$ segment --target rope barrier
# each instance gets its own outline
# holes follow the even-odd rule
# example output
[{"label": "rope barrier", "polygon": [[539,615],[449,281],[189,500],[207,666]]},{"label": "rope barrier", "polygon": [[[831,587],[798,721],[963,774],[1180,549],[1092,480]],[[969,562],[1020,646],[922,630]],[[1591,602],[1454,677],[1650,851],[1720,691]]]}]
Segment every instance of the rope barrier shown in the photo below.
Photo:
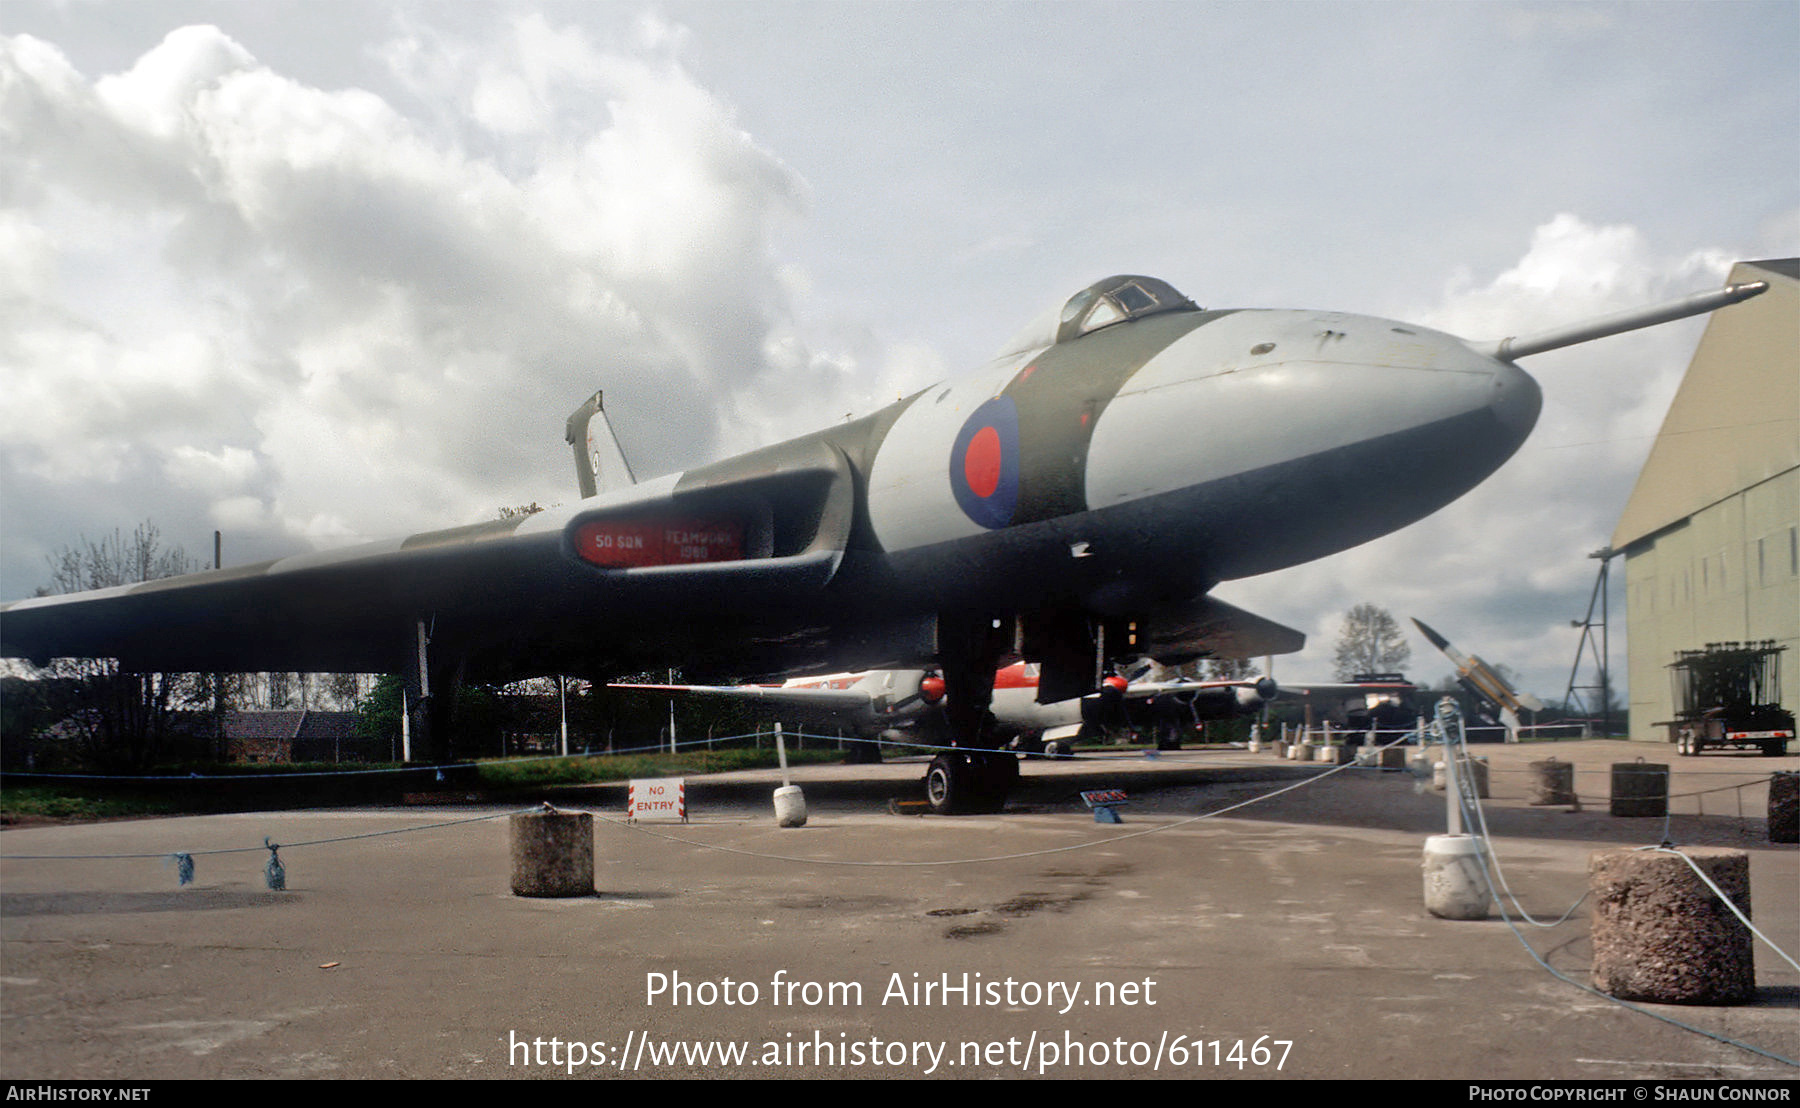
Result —
[{"label": "rope barrier", "polygon": [[804,857],[753,851],[693,840],[650,830],[646,827],[597,813],[591,813],[597,820],[654,837],[703,849],[770,860],[819,865],[873,868],[910,868],[974,864],[1012,860],[1078,851],[1162,833],[1227,814],[1316,783],[1341,772],[1368,768],[1346,763],[1319,772],[1300,781],[1218,809],[1158,826],[1070,845],[1031,851],[953,859],[872,862],[855,860]]},{"label": "rope barrier", "polygon": [[479,816],[400,828],[315,839],[292,843],[275,843],[266,835],[261,847],[221,848],[209,850],[139,853],[38,855],[0,854],[0,860],[10,861],[131,860],[153,858],[168,861],[175,867],[178,885],[187,887],[195,878],[195,857],[250,853],[266,849],[270,857],[264,867],[265,882],[271,891],[285,891],[286,868],[278,853],[281,848],[305,848],[364,839],[397,835],[494,820],[516,814],[513,810]]},{"label": "rope barrier", "polygon": [[[1478,851],[1483,860],[1482,874],[1504,921],[1517,941],[1540,967],[1557,979],[1628,1010],[1651,1017],[1675,1027],[1792,1067],[1800,1068],[1800,1061],[1730,1037],[1695,1026],[1613,996],[1559,972],[1537,952],[1518,929],[1500,894],[1502,888],[1522,917],[1538,926],[1551,926],[1530,919],[1506,886],[1502,874],[1497,888],[1495,878],[1500,868],[1487,827],[1480,800],[1466,774],[1459,774],[1458,800],[1466,814],[1472,814],[1480,831],[1475,835]],[[1721,900],[1749,927],[1748,919],[1687,856],[1671,849],[1666,842],[1661,846],[1644,847],[1638,849],[1678,854],[1687,861]],[[1447,757],[1468,757],[1466,742],[1451,739],[1447,728],[1442,731]],[[1753,932],[1792,965],[1794,960],[1752,927]],[[1587,897],[1585,893],[1558,922],[1565,922]]]}]

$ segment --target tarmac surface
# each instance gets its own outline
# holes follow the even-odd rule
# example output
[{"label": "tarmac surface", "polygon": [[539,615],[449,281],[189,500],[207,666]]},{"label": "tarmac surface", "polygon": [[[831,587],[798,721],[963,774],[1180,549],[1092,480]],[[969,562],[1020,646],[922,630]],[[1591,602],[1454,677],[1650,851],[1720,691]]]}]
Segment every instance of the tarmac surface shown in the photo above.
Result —
[{"label": "tarmac surface", "polygon": [[[1563,981],[1538,964],[1585,983],[1592,957],[1586,904],[1559,926],[1440,920],[1424,910],[1421,867],[1424,837],[1444,831],[1445,801],[1410,773],[1352,769],[1313,781],[1318,769],[1240,750],[1192,749],[1174,754],[1031,761],[1006,813],[945,818],[890,814],[888,799],[917,797],[923,762],[796,768],[811,816],[803,829],[776,827],[771,770],[689,780],[690,824],[624,824],[622,787],[558,793],[558,804],[595,811],[596,896],[538,900],[510,894],[509,808],[466,805],[245,814],[6,829],[0,837],[0,1067],[9,1079],[677,1077],[1795,1079],[1795,1066],[1670,1024]],[[1800,848],[1766,840],[1767,776],[1800,761],[1724,753],[1680,759],[1664,746],[1588,741],[1477,748],[1492,767],[1486,814],[1506,879],[1528,913],[1553,922],[1583,897],[1594,852],[1658,844],[1731,846],[1749,854],[1755,924],[1790,957],[1800,956]],[[1759,942],[1754,1002],[1736,1007],[1639,1007],[1789,1059],[1800,1059],[1800,973]],[[1610,766],[1641,758],[1673,766],[1667,819],[1609,816]],[[1575,763],[1579,808],[1528,806],[1526,763],[1551,756]],[[1076,794],[1095,787],[1127,790],[1123,825],[1097,825]],[[265,887],[266,836],[280,847],[287,890]],[[1214,818],[1193,818],[1295,783],[1299,788]],[[194,853],[194,884],[178,887],[173,851]],[[21,855],[149,856],[43,860]]]}]

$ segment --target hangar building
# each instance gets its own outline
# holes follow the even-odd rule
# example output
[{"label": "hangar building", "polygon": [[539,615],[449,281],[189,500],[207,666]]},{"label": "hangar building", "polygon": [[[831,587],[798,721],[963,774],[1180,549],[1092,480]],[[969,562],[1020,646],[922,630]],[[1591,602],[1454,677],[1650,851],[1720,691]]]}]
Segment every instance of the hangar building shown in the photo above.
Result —
[{"label": "hangar building", "polygon": [[1614,532],[1610,545],[1625,556],[1631,739],[1666,741],[1674,707],[1669,665],[1680,650],[1697,650],[1712,642],[1773,640],[1787,649],[1781,655],[1782,706],[1794,712],[1800,704],[1800,258],[1737,263],[1726,283],[1767,281],[1767,293],[1713,314]]}]

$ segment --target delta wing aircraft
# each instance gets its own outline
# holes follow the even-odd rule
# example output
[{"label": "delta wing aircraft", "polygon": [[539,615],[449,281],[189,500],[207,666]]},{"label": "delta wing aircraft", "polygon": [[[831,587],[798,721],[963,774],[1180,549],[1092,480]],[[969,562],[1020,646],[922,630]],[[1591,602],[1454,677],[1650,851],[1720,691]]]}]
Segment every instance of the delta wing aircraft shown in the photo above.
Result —
[{"label": "delta wing aircraft", "polygon": [[426,756],[446,758],[456,683],[562,673],[596,678],[676,664],[703,680],[936,664],[945,682],[945,711],[959,751],[942,755],[943,809],[992,808],[1003,801],[1019,767],[999,746],[988,709],[998,660],[1009,653],[1040,664],[1039,699],[1051,703],[1093,691],[1118,658],[1251,657],[1300,649],[1302,634],[1207,596],[1217,583],[1291,567],[1359,544],[1420,519],[1472,489],[1520,447],[1540,412],[1540,388],[1515,362],[1531,354],[1718,308],[1763,291],[1745,284],[1545,333],[1484,344],[1391,320],[1322,311],[1203,309],[1162,281],[1128,274],[1093,283],[1050,311],[975,373],[928,388],[868,416],[720,462],[634,484],[617,472],[599,404],[590,401],[570,421],[585,497],[533,515],[79,594],[17,601],[0,610],[0,653],[14,658],[113,657],[130,670],[398,672],[406,676]]}]

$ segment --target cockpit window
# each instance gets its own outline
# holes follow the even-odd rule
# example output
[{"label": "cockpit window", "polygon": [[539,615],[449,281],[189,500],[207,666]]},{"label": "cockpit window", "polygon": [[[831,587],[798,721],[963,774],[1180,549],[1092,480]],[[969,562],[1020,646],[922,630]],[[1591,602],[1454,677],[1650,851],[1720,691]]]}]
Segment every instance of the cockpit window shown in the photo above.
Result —
[{"label": "cockpit window", "polygon": [[1015,354],[1071,340],[1113,324],[1174,310],[1198,310],[1198,306],[1165,282],[1139,275],[1120,275],[1104,279],[1076,293],[1055,310],[1036,320],[1002,349],[1000,356]]},{"label": "cockpit window", "polygon": [[1154,293],[1146,289],[1136,281],[1120,286],[1112,295],[1129,313],[1141,313],[1155,307],[1159,302]]}]

